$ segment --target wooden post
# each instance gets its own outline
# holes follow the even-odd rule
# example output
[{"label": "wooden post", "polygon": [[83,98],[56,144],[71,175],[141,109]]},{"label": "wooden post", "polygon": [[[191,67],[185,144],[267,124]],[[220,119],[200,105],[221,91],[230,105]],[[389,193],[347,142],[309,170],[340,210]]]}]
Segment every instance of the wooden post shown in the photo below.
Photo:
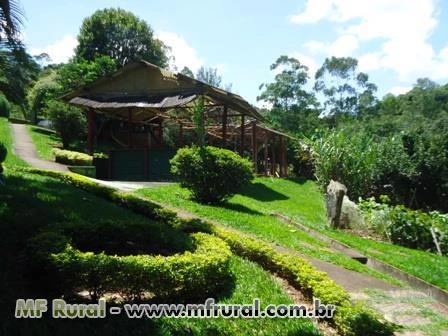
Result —
[{"label": "wooden post", "polygon": [[256,121],[253,121],[252,124],[252,152],[254,167],[254,171],[256,175],[258,172],[258,152],[257,133],[257,128]]},{"label": "wooden post", "polygon": [[130,108],[128,111],[128,146],[129,148],[133,148],[133,137],[132,116],[132,111]]},{"label": "wooden post", "polygon": [[224,109],[222,117],[222,147],[225,148],[226,146],[227,128],[227,119],[228,109],[227,105],[224,105]]},{"label": "wooden post", "polygon": [[271,169],[271,175],[275,177],[276,160],[275,155],[275,142],[276,138],[274,134],[273,139],[274,140],[271,149],[272,154]]},{"label": "wooden post", "polygon": [[244,151],[244,147],[245,129],[245,116],[246,115],[242,114],[241,119],[241,131],[240,148],[240,155],[243,155]]},{"label": "wooden post", "polygon": [[280,175],[281,177],[285,177],[287,174],[286,155],[285,143],[283,134],[280,137],[280,148],[281,154],[280,161],[281,159]]},{"label": "wooden post", "polygon": [[265,176],[268,176],[268,144],[266,135],[265,133],[264,146],[264,152],[265,172]]},{"label": "wooden post", "polygon": [[93,109],[89,109],[87,113],[88,128],[87,137],[87,150],[90,155],[94,154],[93,153],[94,130],[95,129],[94,120],[94,111]]}]

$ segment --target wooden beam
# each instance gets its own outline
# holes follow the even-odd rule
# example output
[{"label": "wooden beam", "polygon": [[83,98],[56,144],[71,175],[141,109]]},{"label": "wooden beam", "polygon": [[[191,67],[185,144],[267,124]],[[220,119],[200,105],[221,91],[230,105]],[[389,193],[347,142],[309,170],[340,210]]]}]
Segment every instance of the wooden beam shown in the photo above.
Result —
[{"label": "wooden beam", "polygon": [[226,147],[227,129],[227,117],[228,109],[227,105],[225,105],[222,117],[222,147]]},{"label": "wooden beam", "polygon": [[87,137],[87,150],[90,155],[94,154],[93,153],[94,132],[95,127],[94,122],[94,111],[93,109],[89,109],[87,113],[88,128]]},{"label": "wooden beam", "polygon": [[242,115],[241,118],[241,127],[240,150],[240,155],[243,155],[244,151],[244,147],[245,133],[245,115]]},{"label": "wooden beam", "polygon": [[258,152],[257,133],[257,128],[256,121],[253,121],[252,124],[252,152],[254,167],[254,172],[257,173],[258,173]]}]

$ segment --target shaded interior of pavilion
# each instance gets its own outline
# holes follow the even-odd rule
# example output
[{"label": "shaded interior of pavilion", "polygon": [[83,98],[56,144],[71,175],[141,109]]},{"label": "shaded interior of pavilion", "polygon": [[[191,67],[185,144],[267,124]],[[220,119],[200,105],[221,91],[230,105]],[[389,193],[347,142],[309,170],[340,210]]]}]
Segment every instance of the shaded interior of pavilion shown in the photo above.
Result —
[{"label": "shaded interior of pavilion", "polygon": [[88,124],[87,131],[87,149],[89,153],[104,152],[108,155],[106,172],[101,178],[116,180],[170,180],[169,162],[178,148],[194,144],[197,138],[193,111],[197,106],[199,98],[203,101],[206,136],[206,143],[213,146],[230,149],[252,160],[255,174],[282,177],[287,175],[286,143],[288,136],[263,125],[263,118],[258,111],[240,96],[209,85],[179,73],[175,74],[144,61],[130,64],[111,76],[99,80],[63,97],[68,102],[86,110]]}]

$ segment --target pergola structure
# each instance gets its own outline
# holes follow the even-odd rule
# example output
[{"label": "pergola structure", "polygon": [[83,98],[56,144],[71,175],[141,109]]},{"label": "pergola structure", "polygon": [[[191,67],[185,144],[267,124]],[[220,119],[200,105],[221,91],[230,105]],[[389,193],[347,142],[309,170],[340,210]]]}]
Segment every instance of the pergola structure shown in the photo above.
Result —
[{"label": "pergola structure", "polygon": [[176,148],[189,144],[185,134],[195,129],[192,112],[200,96],[204,103],[204,115],[208,143],[215,146],[232,149],[245,156],[253,158],[255,173],[277,176],[287,176],[286,148],[285,141],[286,134],[273,130],[262,125],[263,118],[258,111],[240,96],[202,82],[179,73],[175,74],[145,61],[140,61],[129,64],[111,76],[103,78],[63,97],[69,103],[86,109],[88,124],[87,148],[89,153],[93,153],[95,140],[106,130],[95,123],[99,115],[118,122],[121,126],[117,133],[110,129],[109,135],[120,147],[120,152],[142,150],[144,169],[148,170],[148,159],[152,154],[151,150],[159,150],[164,147],[164,130],[168,125],[177,129]]}]

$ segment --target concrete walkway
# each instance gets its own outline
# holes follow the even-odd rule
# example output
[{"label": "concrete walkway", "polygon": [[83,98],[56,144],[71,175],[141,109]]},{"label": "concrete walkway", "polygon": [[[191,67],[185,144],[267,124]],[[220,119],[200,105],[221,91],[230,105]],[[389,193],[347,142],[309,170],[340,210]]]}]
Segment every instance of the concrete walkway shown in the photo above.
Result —
[{"label": "concrete walkway", "polygon": [[91,178],[91,180],[97,183],[113,188],[117,189],[124,192],[131,192],[143,188],[154,188],[166,185],[172,184],[172,182],[168,182],[146,181],[108,181]]},{"label": "concrete walkway", "polygon": [[[63,172],[70,172],[66,165],[61,164],[39,158],[39,157],[34,144],[28,132],[26,125],[22,124],[15,124],[11,123],[12,132],[14,143],[14,150],[17,155],[31,166],[37,168],[52,170]],[[114,188],[124,192],[129,192],[144,188],[153,188],[169,184],[171,182],[159,182],[143,181],[139,182],[127,181],[107,181],[91,178],[94,182]]]},{"label": "concrete walkway", "polygon": [[33,143],[26,127],[26,125],[22,124],[12,124],[11,125],[14,144],[14,149],[17,155],[23,160],[33,167],[58,171],[65,172],[69,172],[66,166],[55,162],[49,161],[39,158],[34,144]]}]

